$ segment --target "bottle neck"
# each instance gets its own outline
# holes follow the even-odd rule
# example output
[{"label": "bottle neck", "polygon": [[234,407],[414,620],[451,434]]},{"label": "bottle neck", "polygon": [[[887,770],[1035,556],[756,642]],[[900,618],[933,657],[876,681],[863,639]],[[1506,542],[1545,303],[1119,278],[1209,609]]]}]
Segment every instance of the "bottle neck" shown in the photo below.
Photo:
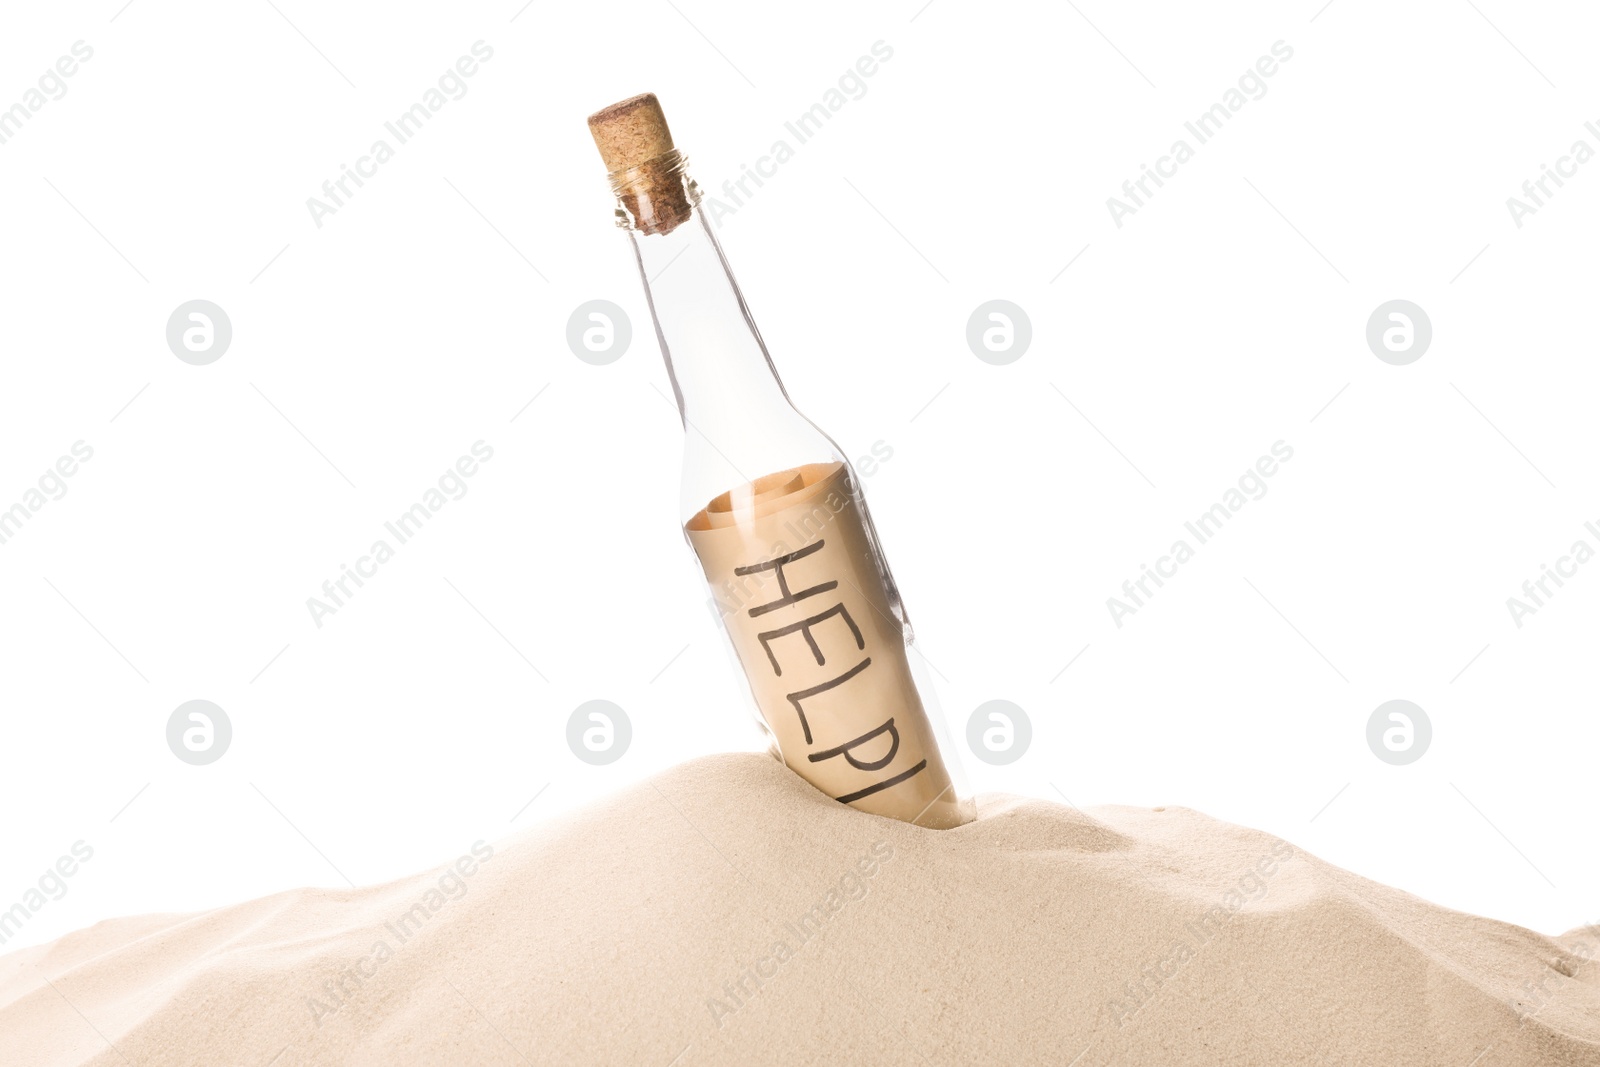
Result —
[{"label": "bottle neck", "polygon": [[831,441],[792,406],[707,216],[700,208],[698,190],[685,171],[683,158],[674,152],[612,180],[620,199],[619,224],[628,231],[686,435],[683,493],[685,519],[718,495],[804,464],[843,459]]}]

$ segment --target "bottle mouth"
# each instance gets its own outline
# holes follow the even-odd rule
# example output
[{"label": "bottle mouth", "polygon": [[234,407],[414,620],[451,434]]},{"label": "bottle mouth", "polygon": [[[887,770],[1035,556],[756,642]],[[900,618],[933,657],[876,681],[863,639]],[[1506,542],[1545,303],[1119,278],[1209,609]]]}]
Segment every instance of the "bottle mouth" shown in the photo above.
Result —
[{"label": "bottle mouth", "polygon": [[647,234],[668,234],[691,217],[693,209],[700,202],[700,191],[687,173],[688,158],[674,148],[640,164],[610,173],[608,178],[612,191],[619,201],[617,224],[620,228]]}]

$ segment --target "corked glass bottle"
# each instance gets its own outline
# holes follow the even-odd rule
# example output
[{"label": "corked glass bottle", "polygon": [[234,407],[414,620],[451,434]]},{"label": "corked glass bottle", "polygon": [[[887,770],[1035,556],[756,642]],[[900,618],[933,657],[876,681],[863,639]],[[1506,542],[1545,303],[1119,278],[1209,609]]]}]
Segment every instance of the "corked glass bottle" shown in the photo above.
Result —
[{"label": "corked glass bottle", "polygon": [[827,794],[858,809],[934,828],[957,826],[973,818],[973,807],[940,752],[937,713],[920,664],[911,653],[912,631],[852,469],[837,445],[792,405],[740,292],[653,93],[612,105],[590,117],[589,124],[619,201],[618,224],[629,234],[686,434],[680,516],[776,753],[790,768]]}]

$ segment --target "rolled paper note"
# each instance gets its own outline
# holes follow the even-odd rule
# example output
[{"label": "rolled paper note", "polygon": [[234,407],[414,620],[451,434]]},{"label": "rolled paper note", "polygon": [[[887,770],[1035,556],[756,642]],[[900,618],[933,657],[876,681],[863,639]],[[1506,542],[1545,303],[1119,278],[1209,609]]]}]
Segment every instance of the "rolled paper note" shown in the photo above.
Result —
[{"label": "rolled paper note", "polygon": [[958,798],[910,670],[904,625],[896,615],[846,464],[835,462],[808,465],[772,474],[718,496],[689,520],[685,529],[712,590],[758,708],[786,765],[826,794],[860,810],[940,829],[970,820],[970,805]]}]

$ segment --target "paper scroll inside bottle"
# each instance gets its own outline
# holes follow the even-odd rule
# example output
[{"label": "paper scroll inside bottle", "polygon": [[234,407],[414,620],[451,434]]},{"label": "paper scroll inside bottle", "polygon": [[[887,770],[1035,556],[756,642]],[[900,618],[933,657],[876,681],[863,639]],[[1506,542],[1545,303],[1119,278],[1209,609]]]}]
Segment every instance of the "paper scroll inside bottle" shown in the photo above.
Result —
[{"label": "paper scroll inside bottle", "polygon": [[717,497],[687,522],[687,535],[698,556],[759,709],[787,765],[827,795],[865,811],[942,829],[966,821],[909,668],[904,628],[895,615],[845,463],[812,464],[767,476]]}]

